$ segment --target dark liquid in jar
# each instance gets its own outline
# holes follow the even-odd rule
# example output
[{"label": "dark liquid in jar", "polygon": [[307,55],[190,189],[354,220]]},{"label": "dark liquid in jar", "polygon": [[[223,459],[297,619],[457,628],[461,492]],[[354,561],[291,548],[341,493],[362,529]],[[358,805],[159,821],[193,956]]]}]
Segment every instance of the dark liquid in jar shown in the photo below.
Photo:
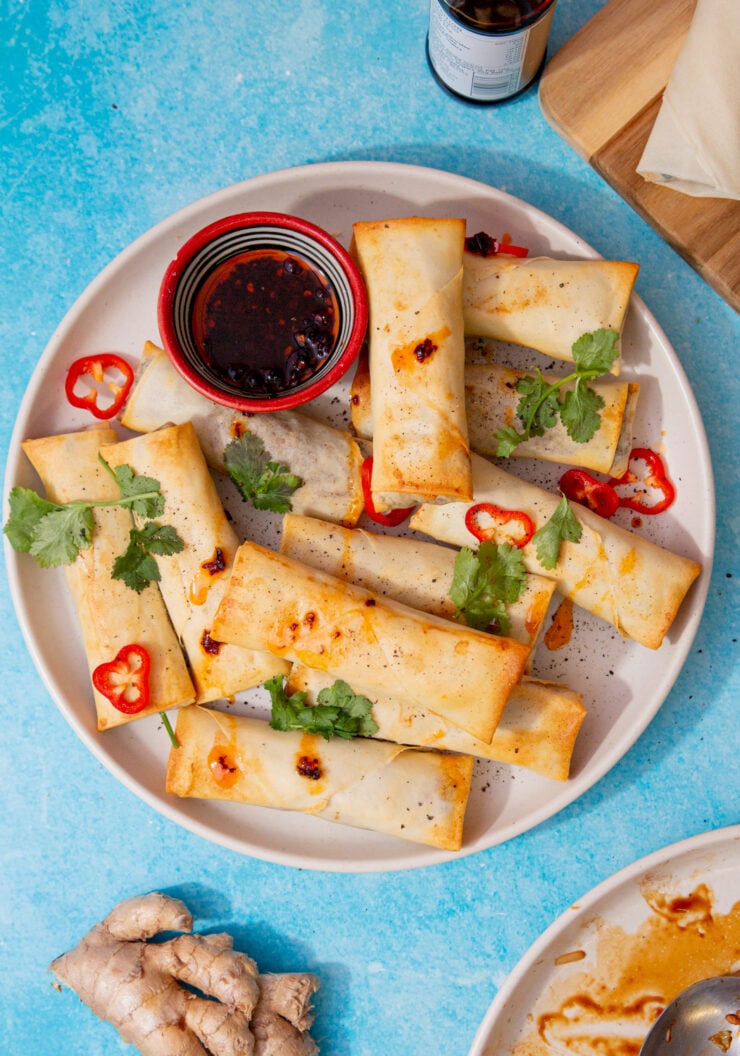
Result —
[{"label": "dark liquid in jar", "polygon": [[249,395],[266,396],[278,394],[308,380],[322,367],[333,351],[338,329],[338,308],[334,291],[323,275],[298,256],[278,250],[249,250],[220,264],[204,282],[196,295],[193,311],[193,330],[196,344],[205,362],[221,380]]},{"label": "dark liquid in jar", "polygon": [[527,27],[538,18],[550,6],[551,0],[489,0],[489,2],[477,2],[477,0],[444,0],[450,15],[462,24],[485,33],[507,33]]}]

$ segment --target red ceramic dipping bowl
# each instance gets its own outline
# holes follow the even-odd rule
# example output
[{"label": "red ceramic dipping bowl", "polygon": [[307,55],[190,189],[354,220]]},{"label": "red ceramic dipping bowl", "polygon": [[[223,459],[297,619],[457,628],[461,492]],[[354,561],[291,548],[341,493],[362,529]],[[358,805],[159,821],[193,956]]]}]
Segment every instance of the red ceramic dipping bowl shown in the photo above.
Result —
[{"label": "red ceramic dipping bowl", "polygon": [[194,389],[213,401],[245,412],[264,412],[296,407],[311,400],[336,383],[354,363],[364,340],[368,321],[368,296],[357,265],[340,243],[325,231],[304,219],[282,213],[252,212],[232,215],[209,224],[187,240],[165,271],[158,297],[158,324],[163,345],[176,369]]}]

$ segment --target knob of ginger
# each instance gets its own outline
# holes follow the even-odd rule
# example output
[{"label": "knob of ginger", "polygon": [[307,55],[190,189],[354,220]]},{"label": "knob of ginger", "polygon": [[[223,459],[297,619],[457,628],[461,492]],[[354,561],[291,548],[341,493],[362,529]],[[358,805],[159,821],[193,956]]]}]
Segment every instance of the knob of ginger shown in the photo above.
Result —
[{"label": "knob of ginger", "polygon": [[[112,1024],[123,1038],[146,1056],[313,1056],[319,1051],[308,1033],[312,1020],[311,998],[319,982],[312,974],[259,975],[255,961],[234,949],[231,935],[192,934],[192,916],[183,902],[156,891],[124,901],[86,934],[76,947],[55,960],[50,967],[57,978],[76,992],[98,1017]],[[159,942],[148,941],[164,932],[180,932],[175,937]]]}]

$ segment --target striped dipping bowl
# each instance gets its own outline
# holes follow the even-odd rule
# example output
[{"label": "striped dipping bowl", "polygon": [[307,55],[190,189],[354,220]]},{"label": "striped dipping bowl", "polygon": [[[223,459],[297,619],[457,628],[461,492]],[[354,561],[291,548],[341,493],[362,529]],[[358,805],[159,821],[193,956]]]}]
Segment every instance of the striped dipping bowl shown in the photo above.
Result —
[{"label": "striped dipping bowl", "polygon": [[190,236],[166,269],[158,295],[158,322],[162,343],[175,368],[194,389],[215,402],[247,412],[273,411],[303,405],[335,384],[354,363],[365,337],[368,319],[368,301],[363,279],[352,257],[332,235],[302,218],[282,213],[248,212],[221,218]]}]

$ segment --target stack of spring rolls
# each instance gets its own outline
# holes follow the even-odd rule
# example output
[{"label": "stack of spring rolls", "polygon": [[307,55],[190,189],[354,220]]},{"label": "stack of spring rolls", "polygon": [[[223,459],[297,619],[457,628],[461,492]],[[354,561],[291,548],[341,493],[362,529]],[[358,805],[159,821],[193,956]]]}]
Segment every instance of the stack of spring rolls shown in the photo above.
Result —
[{"label": "stack of spring rolls", "polygon": [[[166,782],[170,793],[294,810],[449,850],[460,849],[475,757],[523,766],[554,780],[566,780],[585,711],[580,694],[532,676],[532,656],[556,590],[650,649],[659,647],[700,567],[578,507],[582,541],[564,544],[556,568],[543,569],[531,544],[523,548],[527,584],[510,612],[507,636],[472,629],[459,620],[449,594],[458,548],[478,545],[465,523],[468,510],[479,501],[526,513],[540,528],[560,499],[491,463],[493,434],[516,417],[518,371],[466,356],[466,336],[502,339],[566,360],[580,334],[601,327],[622,329],[637,266],[623,262],[485,259],[466,251],[464,220],[413,218],[356,223],[352,246],[366,282],[370,307],[367,357],[358,366],[350,395],[355,436],[294,411],[249,416],[211,403],[183,382],[161,349],[148,343],[121,424],[139,435],[119,443],[112,429],[27,442],[24,446],[53,499],[76,498],[84,479],[109,498],[110,476],[96,471],[99,450],[111,466],[126,465],[159,481],[166,502],[162,522],[174,525],[185,544],[181,554],[157,558],[162,579],[138,595],[109,578],[129,522],[123,510],[100,510],[93,545],[68,571],[91,669],[112,657],[124,641],[144,643],[152,655],[151,702],[145,714],[178,706],[177,745],[170,753]],[[249,431],[302,481],[282,522],[279,551],[238,538],[222,506],[211,472],[224,472],[224,447]],[[266,721],[212,706],[275,676],[310,705],[339,679],[372,702],[375,736],[350,740],[273,729]],[[600,427],[590,442],[578,446],[558,427],[519,446],[515,453],[619,475],[627,466],[638,386],[614,379],[596,384],[604,403]],[[363,510],[361,468],[368,449],[373,457],[370,488],[376,512],[414,505],[411,527],[431,538],[423,540],[357,527]],[[129,721],[96,693],[100,729]],[[115,590],[115,620],[99,619],[96,598]]]}]

